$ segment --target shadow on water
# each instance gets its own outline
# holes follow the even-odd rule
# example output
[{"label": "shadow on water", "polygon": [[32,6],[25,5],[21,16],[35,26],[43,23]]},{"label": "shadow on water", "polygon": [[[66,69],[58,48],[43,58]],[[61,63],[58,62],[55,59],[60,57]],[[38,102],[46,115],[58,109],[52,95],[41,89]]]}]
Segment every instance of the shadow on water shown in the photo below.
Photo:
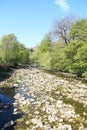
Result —
[{"label": "shadow on water", "polygon": [[4,68],[0,66],[0,81],[4,81],[4,80],[9,78],[11,76],[15,69],[21,69],[21,68],[25,69],[29,69],[29,64],[24,64],[26,65],[19,65],[12,67]]},{"label": "shadow on water", "polygon": [[14,102],[13,98],[15,94],[15,89],[11,88],[13,89],[7,88],[3,88],[2,90],[1,88],[0,99],[0,130],[14,130],[14,126],[16,125],[16,119],[19,119],[22,115],[22,113],[20,113],[14,114],[14,108],[13,104]]},{"label": "shadow on water", "polygon": [[0,81],[4,81],[6,79],[10,77],[13,72],[13,69],[10,68],[6,70],[0,67]]}]

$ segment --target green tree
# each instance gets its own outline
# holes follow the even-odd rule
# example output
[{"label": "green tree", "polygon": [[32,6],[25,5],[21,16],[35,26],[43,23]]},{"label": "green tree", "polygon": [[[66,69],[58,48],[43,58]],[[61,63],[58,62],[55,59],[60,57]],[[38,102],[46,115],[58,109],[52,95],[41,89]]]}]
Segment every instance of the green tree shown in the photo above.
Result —
[{"label": "green tree", "polygon": [[51,50],[53,51],[50,52],[51,54],[50,53],[51,57],[51,68],[56,69],[60,71],[66,71],[65,68],[65,57],[64,50],[66,47],[66,43],[65,45],[63,40],[58,40],[57,42],[52,45],[52,49]]},{"label": "green tree", "polygon": [[82,19],[80,20],[75,22],[72,26],[70,30],[70,34],[69,35],[71,40],[79,40],[82,41],[80,40],[85,41],[86,40],[87,42],[87,37],[86,39],[87,35],[87,19]]},{"label": "green tree", "polygon": [[23,44],[22,44],[18,41],[16,36],[13,34],[10,34],[3,36],[1,39],[0,49],[1,53],[0,58],[0,62],[3,63],[7,64],[11,66],[13,66],[24,63],[25,63],[27,58],[27,61],[29,57],[28,56],[28,52],[26,48],[25,48]]},{"label": "green tree", "polygon": [[82,76],[86,76],[87,78],[87,44],[83,43],[85,44],[81,47],[77,49],[77,53],[74,57],[75,61],[76,61],[74,65],[75,69],[76,68],[78,69],[76,70],[78,74]]},{"label": "green tree", "polygon": [[76,56],[77,52],[77,50],[83,46],[84,44],[85,43],[78,40],[73,40],[75,41],[70,42],[70,45],[69,43],[65,50],[64,53],[65,51],[65,55],[66,59],[65,57],[66,60],[65,60],[67,72],[68,71],[72,73],[76,73],[77,75],[78,71],[78,68],[74,65],[78,62],[77,61],[74,57]]},{"label": "green tree", "polygon": [[[14,47],[17,48],[17,43],[18,43],[16,36],[13,34],[6,35],[1,38],[0,50],[1,50],[1,58],[3,62],[5,62],[5,63],[9,63],[9,60],[11,59],[11,57],[13,57],[13,55],[12,55],[14,51]],[[15,55],[14,56],[15,56]]]},{"label": "green tree", "polygon": [[51,37],[49,32],[48,34],[46,34],[40,43],[36,48],[35,47],[33,53],[32,51],[30,58],[31,56],[31,61],[38,63],[40,66],[49,67],[50,67],[50,62],[51,58],[50,60],[50,54],[52,42]]},{"label": "green tree", "polygon": [[45,52],[50,51],[52,41],[51,40],[50,34],[48,34],[50,33],[46,34],[44,38],[42,40],[40,44],[39,49],[42,53]]},{"label": "green tree", "polygon": [[86,71],[87,66],[86,68],[87,65],[86,60],[87,62],[86,58],[87,60],[86,56],[87,57],[86,53],[87,49],[86,48],[87,46],[85,45],[87,42],[87,21],[86,19],[82,19],[80,20],[75,22],[72,26],[70,30],[70,34],[69,34],[71,41],[70,43],[67,47],[65,51],[66,59],[67,67],[69,72],[75,73],[80,76],[84,76],[82,75],[86,76],[87,74],[87,69]]}]

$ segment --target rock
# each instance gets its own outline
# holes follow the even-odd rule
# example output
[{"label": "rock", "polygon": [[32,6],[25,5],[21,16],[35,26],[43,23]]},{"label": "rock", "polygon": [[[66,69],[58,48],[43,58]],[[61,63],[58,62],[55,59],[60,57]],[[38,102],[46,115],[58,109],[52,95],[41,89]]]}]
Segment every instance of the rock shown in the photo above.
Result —
[{"label": "rock", "polygon": [[4,127],[5,128],[7,128],[13,125],[14,125],[15,122],[12,120],[11,121],[5,124]]},{"label": "rock", "polygon": [[11,104],[7,102],[7,103],[2,102],[1,104],[0,102],[0,109],[9,109],[11,106]]},{"label": "rock", "polygon": [[[14,114],[17,114],[17,108],[21,108],[19,109],[24,113],[26,117],[24,117],[26,126],[28,125],[28,127],[33,130],[35,129],[39,129],[40,126],[42,128],[40,129],[51,130],[72,130],[71,126],[67,124],[64,125],[64,123],[75,124],[78,122],[80,125],[79,121],[80,115],[79,116],[77,115],[75,110],[76,106],[75,107],[74,100],[77,102],[82,103],[85,107],[85,108],[82,106],[86,111],[87,101],[87,86],[82,84],[81,82],[78,83],[77,81],[75,84],[75,81],[71,82],[56,76],[49,74],[46,73],[40,70],[38,70],[34,68],[34,69],[31,70],[27,69],[28,70],[24,69],[17,70],[13,77],[13,83],[9,83],[12,88],[16,88],[19,87],[16,91],[18,90],[18,92],[14,97],[15,101],[13,104],[15,108],[14,109]],[[7,104],[0,104],[0,108],[7,109],[9,105]],[[85,118],[86,114],[84,110],[83,112],[83,116],[81,118],[83,122],[83,118],[86,123],[84,116]],[[70,99],[73,99],[73,102],[71,105]],[[82,130],[86,130],[86,128],[82,127]],[[31,123],[30,124],[30,126],[27,124]],[[69,103],[68,100],[68,98],[69,99]],[[64,102],[66,102],[67,100],[67,103]],[[79,110],[79,105],[78,108]],[[64,98],[65,96],[65,100]],[[59,128],[58,126],[59,124]]]},{"label": "rock", "polygon": [[64,103],[60,100],[57,100],[56,105],[56,107],[61,108],[62,107],[62,103]]},{"label": "rock", "polygon": [[2,107],[5,109],[11,108],[10,107],[10,105],[6,104]]},{"label": "rock", "polygon": [[62,118],[58,120],[60,124],[62,121],[63,123],[63,119]]},{"label": "rock", "polygon": [[39,111],[35,111],[34,114],[38,115],[40,112]]},{"label": "rock", "polygon": [[18,111],[18,109],[16,108],[14,108],[14,112]]},{"label": "rock", "polygon": [[83,115],[86,116],[87,114],[86,112],[83,112]]},{"label": "rock", "polygon": [[73,118],[71,118],[67,120],[69,121],[67,122],[72,122],[70,123],[74,122]]},{"label": "rock", "polygon": [[33,124],[35,124],[40,127],[43,127],[43,124],[40,119],[35,119],[35,118],[31,120]]},{"label": "rock", "polygon": [[19,87],[18,84],[12,84],[14,85],[10,87],[12,88],[18,88]]},{"label": "rock", "polygon": [[56,129],[61,130],[72,130],[72,129],[70,125],[61,125]]},{"label": "rock", "polygon": [[28,125],[30,124],[30,121],[27,121],[25,122],[27,126]]},{"label": "rock", "polygon": [[21,95],[22,94],[18,93],[14,96],[14,99],[18,100],[19,98],[20,100]]}]

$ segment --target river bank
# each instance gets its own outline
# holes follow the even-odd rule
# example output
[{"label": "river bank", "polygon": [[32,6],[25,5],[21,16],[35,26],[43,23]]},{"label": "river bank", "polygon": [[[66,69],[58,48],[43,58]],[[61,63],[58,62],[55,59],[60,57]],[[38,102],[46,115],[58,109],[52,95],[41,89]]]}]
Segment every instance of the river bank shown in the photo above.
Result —
[{"label": "river bank", "polygon": [[15,130],[20,130],[18,129],[25,130],[86,130],[87,128],[87,86],[80,81],[79,81],[75,79],[73,81],[69,81],[64,78],[58,77],[57,75],[53,75],[49,73],[44,72],[44,70],[37,69],[33,68],[29,69],[19,69],[15,70],[15,71],[10,78],[5,81],[2,81],[0,84],[1,87],[5,86],[6,87],[10,87],[11,89],[15,88],[15,94],[13,97],[14,101],[13,106],[14,106],[14,110],[13,111],[14,115],[20,112],[20,111],[24,114],[21,118],[16,120],[16,125],[14,127]]}]

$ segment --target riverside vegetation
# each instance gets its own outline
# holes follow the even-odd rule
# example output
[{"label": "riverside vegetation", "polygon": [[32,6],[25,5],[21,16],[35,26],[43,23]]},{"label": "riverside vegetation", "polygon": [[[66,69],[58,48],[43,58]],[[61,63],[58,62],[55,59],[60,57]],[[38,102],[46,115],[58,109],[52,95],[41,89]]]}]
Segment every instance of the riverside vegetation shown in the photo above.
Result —
[{"label": "riverside vegetation", "polygon": [[[6,87],[15,88],[15,92],[14,101],[13,105],[14,107],[13,115],[23,112],[23,116],[16,120],[17,125],[13,126],[15,130],[20,130],[24,129],[29,130],[87,130],[87,85],[82,83],[82,82],[77,80],[69,81],[58,76],[47,73],[41,69],[31,68],[36,66],[41,67],[45,69],[50,69],[62,72],[74,74],[79,77],[84,77],[86,80],[87,74],[87,43],[86,45],[87,39],[87,19],[85,18],[82,19],[71,16],[69,16],[61,20],[58,20],[55,22],[53,30],[45,35],[40,44],[34,48],[26,48],[23,44],[19,42],[14,34],[9,34],[2,37],[0,41],[0,78],[1,82],[0,83],[0,87],[2,88]],[[23,69],[24,65],[32,63],[34,65],[31,67],[27,66],[28,68]],[[13,120],[4,126],[14,125],[12,124],[16,123]],[[55,37],[57,38],[55,41]],[[20,69],[13,69],[18,68]],[[5,103],[4,106],[5,108]]]},{"label": "riverside vegetation", "polygon": [[[87,76],[87,33],[87,20],[86,18],[82,19],[79,18],[79,19],[73,16],[69,16],[59,21],[57,20],[54,25],[54,29],[50,32],[46,34],[42,40],[39,45],[38,45],[34,48],[26,48],[23,44],[18,41],[16,36],[13,34],[9,34],[2,37],[0,41],[0,66],[4,68],[5,69],[9,67],[15,67],[31,62],[31,63],[35,63],[39,66],[43,66],[45,68],[55,69],[59,71],[72,73],[78,75],[76,76],[85,77]],[[56,36],[56,41],[55,39]]]}]

